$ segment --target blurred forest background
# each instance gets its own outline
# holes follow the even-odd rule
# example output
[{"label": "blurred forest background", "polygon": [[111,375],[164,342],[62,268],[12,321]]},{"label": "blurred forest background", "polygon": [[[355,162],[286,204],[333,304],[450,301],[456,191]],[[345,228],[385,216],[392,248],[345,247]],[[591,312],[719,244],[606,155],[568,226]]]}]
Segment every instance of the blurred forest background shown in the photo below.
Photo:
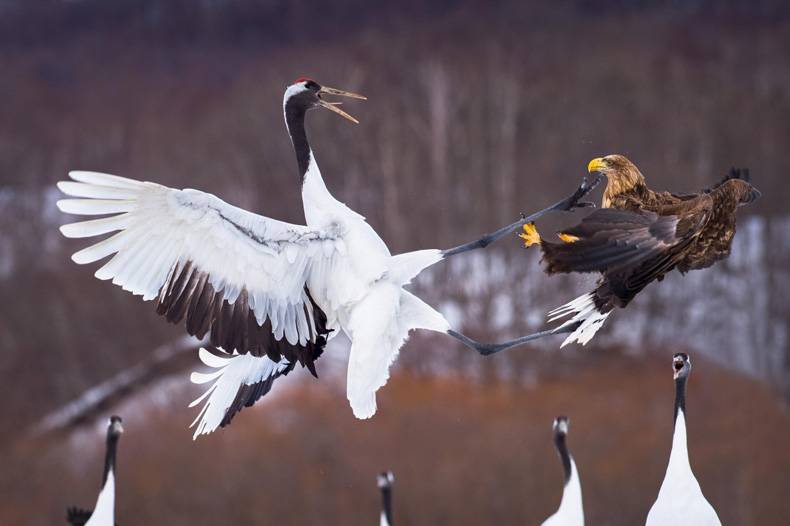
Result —
[{"label": "blurred forest background", "polygon": [[[786,525],[790,519],[790,343],[788,301],[790,290],[790,60],[790,12],[783,1],[596,2],[591,0],[548,2],[300,0],[1,0],[0,9],[0,366],[4,386],[0,412],[0,525],[64,524],[66,505],[93,506],[99,485],[107,415],[122,414],[127,432],[120,441],[117,519],[120,524],[216,525],[221,524],[376,524],[378,517],[377,471],[395,470],[395,520],[400,524],[537,524],[559,504],[563,476],[551,442],[551,421],[558,413],[571,416],[570,444],[581,474],[588,525],[642,524],[663,478],[671,442],[673,393],[670,354],[688,350],[694,363],[688,403],[690,453],[700,485],[726,525]],[[764,198],[742,212],[732,257],[716,267],[654,284],[625,311],[617,311],[591,345],[558,350],[561,337],[485,359],[445,338],[417,333],[403,350],[389,385],[379,392],[379,414],[371,421],[354,421],[344,395],[345,342],[337,339],[319,363],[320,383],[301,370],[278,382],[267,400],[241,413],[230,428],[193,443],[187,427],[196,413],[185,406],[201,389],[188,383],[188,372],[199,365],[193,342],[155,315],[154,309],[70,262],[69,256],[80,244],[63,240],[56,227],[70,220],[57,212],[55,183],[70,169],[89,169],[210,191],[233,204],[296,223],[303,220],[295,161],[282,120],[282,91],[298,75],[368,95],[369,101],[345,107],[362,121],[359,127],[318,111],[307,122],[324,177],[333,194],[364,215],[395,252],[463,243],[565,196],[578,184],[591,157],[619,152],[634,160],[653,187],[686,193],[710,186],[732,166],[748,166]],[[594,276],[547,278],[539,271],[537,251],[523,251],[515,236],[486,251],[460,257],[432,270],[415,285],[421,294],[468,334],[491,342],[541,328],[547,311],[590,289]],[[548,218],[540,229],[552,229],[579,219],[577,214]]]}]

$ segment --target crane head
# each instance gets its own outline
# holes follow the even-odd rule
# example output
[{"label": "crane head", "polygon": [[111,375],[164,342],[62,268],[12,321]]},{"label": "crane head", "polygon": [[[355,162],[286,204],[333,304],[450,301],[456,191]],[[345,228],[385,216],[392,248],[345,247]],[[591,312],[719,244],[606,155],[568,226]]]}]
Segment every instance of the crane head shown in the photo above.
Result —
[{"label": "crane head", "polygon": [[120,436],[124,431],[122,424],[122,418],[114,414],[110,419],[108,430],[108,435],[115,437]]},{"label": "crane head", "polygon": [[687,377],[691,369],[691,363],[688,354],[684,353],[676,353],[673,357],[673,375],[674,379],[683,378]]},{"label": "crane head", "polygon": [[346,97],[361,100],[366,100],[366,97],[358,94],[320,85],[313,79],[306,77],[299,77],[296,81],[287,88],[284,97],[284,107],[293,104],[308,109],[323,107],[353,122],[358,124],[358,120],[339,108],[340,102],[331,102],[323,99],[327,95]]}]

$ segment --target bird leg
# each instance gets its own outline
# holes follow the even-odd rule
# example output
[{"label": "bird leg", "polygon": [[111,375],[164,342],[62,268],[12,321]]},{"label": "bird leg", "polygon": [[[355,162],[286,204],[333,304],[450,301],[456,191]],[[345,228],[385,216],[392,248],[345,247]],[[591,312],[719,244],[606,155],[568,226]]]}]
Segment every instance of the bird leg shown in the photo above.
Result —
[{"label": "bird leg", "polygon": [[572,332],[578,328],[578,323],[567,327],[563,327],[536,332],[513,340],[497,344],[488,344],[479,342],[451,329],[446,333],[456,339],[466,346],[476,351],[483,356],[491,355],[547,336]]},{"label": "bird leg", "polygon": [[576,208],[595,207],[593,203],[580,200],[595,188],[601,182],[601,176],[596,174],[590,182],[587,178],[572,195],[560,201],[549,207],[528,216],[523,214],[519,220],[496,231],[486,235],[477,240],[442,251],[443,258],[447,258],[465,252],[486,247],[503,237],[520,229],[526,224],[532,223],[539,218],[553,211],[570,211]]}]

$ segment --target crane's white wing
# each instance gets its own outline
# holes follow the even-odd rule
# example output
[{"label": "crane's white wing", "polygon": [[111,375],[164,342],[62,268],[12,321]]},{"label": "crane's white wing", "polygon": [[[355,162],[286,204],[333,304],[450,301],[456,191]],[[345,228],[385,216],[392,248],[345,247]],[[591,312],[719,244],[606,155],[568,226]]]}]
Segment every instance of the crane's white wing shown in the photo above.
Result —
[{"label": "crane's white wing", "polygon": [[77,198],[60,200],[57,205],[63,212],[81,215],[116,215],[61,226],[63,235],[73,238],[91,237],[113,232],[117,233],[74,254],[71,258],[78,264],[91,263],[115,255],[94,273],[98,279],[109,280],[146,300],[156,299],[158,313],[175,323],[185,318],[188,332],[201,338],[209,332],[212,345],[258,356],[268,355],[275,363],[284,358],[291,363],[301,362],[314,373],[313,362],[325,345],[326,317],[312,297],[306,282],[321,283],[324,276],[317,276],[331,271],[332,262],[342,245],[339,231],[323,231],[266,218],[227,204],[213,195],[190,189],[181,190],[106,174],[76,171],[69,174],[74,181],[58,182],[60,191]]}]

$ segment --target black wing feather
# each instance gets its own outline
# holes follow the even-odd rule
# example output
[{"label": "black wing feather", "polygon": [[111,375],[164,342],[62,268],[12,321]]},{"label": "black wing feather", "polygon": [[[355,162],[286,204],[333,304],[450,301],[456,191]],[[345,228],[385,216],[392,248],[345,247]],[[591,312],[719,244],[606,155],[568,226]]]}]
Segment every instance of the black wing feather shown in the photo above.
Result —
[{"label": "black wing feather", "polygon": [[636,265],[656,256],[681,242],[676,233],[678,216],[661,216],[651,211],[633,212],[614,209],[599,209],[584,219],[579,225],[563,232],[579,239],[575,242],[567,243],[542,242],[543,257],[548,273],[587,272],[607,272],[623,267]]}]

